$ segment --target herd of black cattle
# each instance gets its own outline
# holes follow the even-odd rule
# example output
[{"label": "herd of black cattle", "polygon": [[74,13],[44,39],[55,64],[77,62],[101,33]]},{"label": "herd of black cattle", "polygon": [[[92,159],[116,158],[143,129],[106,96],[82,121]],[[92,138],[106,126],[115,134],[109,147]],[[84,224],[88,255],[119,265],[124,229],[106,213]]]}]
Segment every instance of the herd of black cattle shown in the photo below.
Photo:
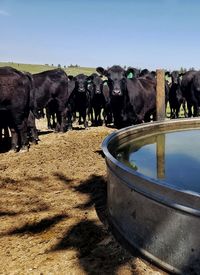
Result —
[{"label": "herd of black cattle", "polygon": [[[48,127],[63,132],[72,129],[72,125],[78,113],[79,124],[83,124],[86,129],[88,126],[88,119],[93,126],[106,125],[113,124],[116,128],[120,128],[131,125],[155,120],[156,110],[156,76],[155,72],[151,72],[146,69],[140,70],[133,68],[129,68],[125,70],[121,67],[116,65],[106,70],[101,67],[96,68],[97,73],[88,76],[81,74],[74,76],[69,76],[61,69],[56,69],[34,74],[19,71],[10,67],[0,67],[0,143],[9,137],[9,129],[11,134],[11,150],[16,152],[20,150],[28,150],[30,140],[36,144],[38,141],[38,133],[36,127],[35,120],[44,116],[44,108],[46,114]],[[165,81],[165,89],[166,107],[168,102],[171,110],[171,118],[178,118],[181,105],[183,106],[185,117],[199,116],[200,94],[200,71],[191,71],[181,74],[177,71],[172,72],[165,72],[169,79]]]}]

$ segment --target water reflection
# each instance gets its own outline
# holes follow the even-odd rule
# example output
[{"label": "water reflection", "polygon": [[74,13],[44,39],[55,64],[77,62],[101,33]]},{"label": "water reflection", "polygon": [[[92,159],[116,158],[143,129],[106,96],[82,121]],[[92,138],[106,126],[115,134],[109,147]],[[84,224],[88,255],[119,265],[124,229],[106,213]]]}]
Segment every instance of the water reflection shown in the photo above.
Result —
[{"label": "water reflection", "polygon": [[156,148],[157,164],[157,178],[160,179],[165,179],[165,135],[164,133],[159,135],[156,138]]},{"label": "water reflection", "polygon": [[138,172],[154,179],[158,179],[165,183],[175,186],[182,187],[180,188],[189,191],[194,191],[200,193],[200,180],[199,182],[200,174],[200,132],[199,128],[194,130],[189,130],[174,132],[161,133],[152,135],[132,141],[131,141],[120,147],[115,156],[120,161]]}]

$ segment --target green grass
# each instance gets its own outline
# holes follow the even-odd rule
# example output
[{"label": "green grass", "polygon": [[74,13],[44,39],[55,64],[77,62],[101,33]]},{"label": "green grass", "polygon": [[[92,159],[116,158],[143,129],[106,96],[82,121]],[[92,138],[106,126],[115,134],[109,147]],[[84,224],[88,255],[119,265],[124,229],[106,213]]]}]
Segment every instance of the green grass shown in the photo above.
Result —
[{"label": "green grass", "polygon": [[[55,66],[35,64],[25,64],[9,62],[0,62],[0,67],[6,66],[10,66],[17,69],[21,71],[25,71],[35,74],[33,73],[38,73],[44,71],[54,69],[59,67]],[[72,67],[68,68],[65,68],[67,69],[62,68],[68,75],[72,75],[74,76],[78,74],[83,73],[87,75],[89,75],[95,72],[95,68],[83,67]]]},{"label": "green grass", "polygon": [[[184,111],[182,105],[181,106],[179,116],[179,118],[185,118],[184,113]],[[166,117],[169,118],[170,118],[170,113],[171,115],[169,104],[168,102],[166,113]]]}]

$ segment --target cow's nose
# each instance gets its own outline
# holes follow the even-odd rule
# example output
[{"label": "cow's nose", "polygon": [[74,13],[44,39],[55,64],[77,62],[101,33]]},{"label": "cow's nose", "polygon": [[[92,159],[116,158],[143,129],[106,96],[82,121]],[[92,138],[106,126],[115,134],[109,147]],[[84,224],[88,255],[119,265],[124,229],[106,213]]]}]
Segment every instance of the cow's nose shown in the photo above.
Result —
[{"label": "cow's nose", "polygon": [[120,89],[114,89],[113,93],[114,91],[114,94],[119,95],[121,93]]}]

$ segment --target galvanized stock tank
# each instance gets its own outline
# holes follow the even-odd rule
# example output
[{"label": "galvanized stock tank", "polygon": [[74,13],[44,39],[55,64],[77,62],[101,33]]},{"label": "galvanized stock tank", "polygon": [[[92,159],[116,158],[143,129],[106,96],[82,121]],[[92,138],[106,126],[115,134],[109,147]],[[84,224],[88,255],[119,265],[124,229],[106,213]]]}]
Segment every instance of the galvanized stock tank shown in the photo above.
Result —
[{"label": "galvanized stock tank", "polygon": [[[108,185],[108,201],[109,219],[115,232],[130,246],[136,248],[150,260],[167,270],[174,273],[192,274],[200,274],[200,137],[198,142],[198,136],[200,133],[200,119],[181,119],[162,122],[156,122],[129,127],[115,132],[110,135],[103,141],[102,148],[106,158]],[[153,154],[150,162],[157,164],[148,163],[148,156],[139,162],[143,164],[146,162],[157,170],[153,175],[151,169],[146,169],[147,173],[142,173],[136,164],[128,163],[129,157],[122,161],[123,150],[129,143],[132,145],[127,148],[133,148],[136,157],[141,148],[146,148],[152,155],[152,151],[149,146],[154,146],[155,157]],[[173,139],[176,135],[191,136],[185,145],[183,142],[183,150],[179,152],[178,157],[172,151],[175,144],[175,151],[183,139],[179,137],[179,140],[173,144]],[[171,160],[169,162],[167,152],[168,148],[177,168],[173,169],[172,178],[169,170],[173,168]],[[188,144],[194,147],[194,156],[190,156],[190,146],[187,153],[187,145]],[[170,134],[170,147],[167,143],[167,134]],[[131,150],[125,151],[124,155],[131,155]],[[181,160],[186,159],[183,166]],[[196,165],[198,169],[191,171]],[[181,179],[185,182],[182,187]],[[197,144],[194,142],[195,136]]]}]

